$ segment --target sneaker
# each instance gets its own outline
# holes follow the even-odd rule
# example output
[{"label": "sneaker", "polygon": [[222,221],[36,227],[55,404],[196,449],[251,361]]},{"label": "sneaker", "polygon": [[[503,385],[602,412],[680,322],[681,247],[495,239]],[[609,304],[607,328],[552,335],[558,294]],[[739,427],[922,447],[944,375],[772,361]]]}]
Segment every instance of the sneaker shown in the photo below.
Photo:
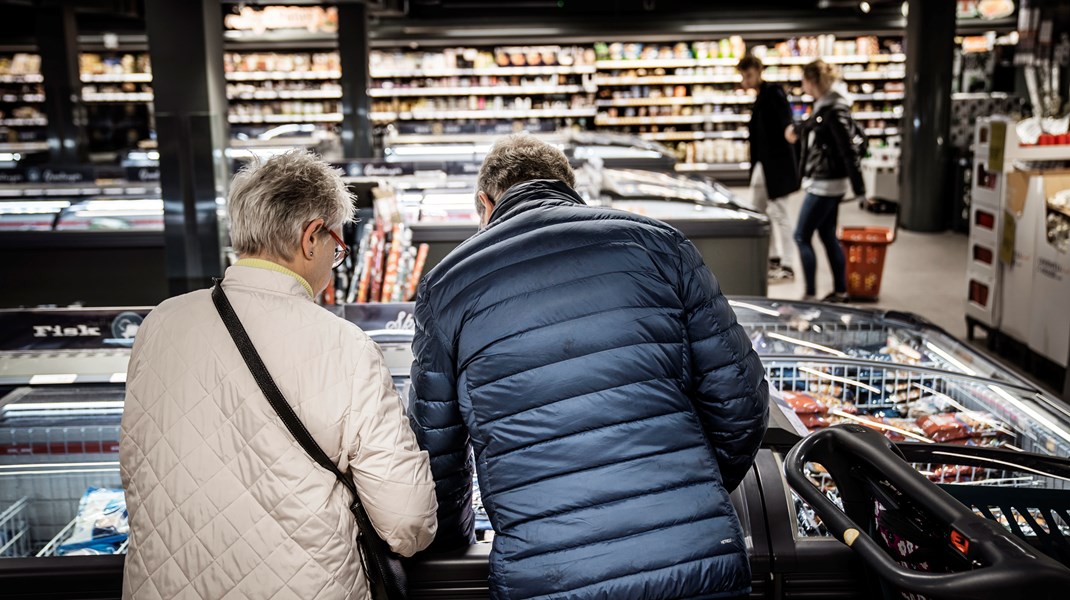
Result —
[{"label": "sneaker", "polygon": [[840,303],[845,304],[849,302],[849,296],[845,293],[838,293],[834,292],[829,294],[821,300],[825,303]]},{"label": "sneaker", "polygon": [[806,302],[816,302],[816,295],[806,294],[802,296],[801,301]]},{"label": "sneaker", "polygon": [[777,282],[790,281],[794,280],[794,273],[792,269],[788,267],[776,266],[778,267],[770,267],[767,277],[771,281]]}]

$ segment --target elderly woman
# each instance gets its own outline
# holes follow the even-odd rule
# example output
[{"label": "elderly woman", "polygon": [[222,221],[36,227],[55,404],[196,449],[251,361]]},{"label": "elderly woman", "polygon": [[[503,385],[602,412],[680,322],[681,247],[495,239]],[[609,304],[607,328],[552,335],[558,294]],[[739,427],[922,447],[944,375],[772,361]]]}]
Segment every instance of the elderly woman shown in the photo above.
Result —
[{"label": "elderly woman", "polygon": [[[138,334],[128,370],[127,393],[121,431],[120,464],[131,525],[129,552],[125,563],[124,598],[315,598],[362,599],[371,597],[356,549],[356,528],[347,491],[334,475],[316,464],[294,440],[257,385],[214,306],[208,289],[166,300],[148,316]],[[377,531],[395,552],[408,556],[426,547],[435,535],[437,507],[427,454],[419,449],[378,347],[358,328],[313,303],[347,252],[338,232],[353,216],[352,200],[337,172],[309,153],[292,151],[242,172],[234,178],[229,204],[232,242],[241,259],[226,271],[222,287],[278,388],[315,440],[342,472],[350,475]]]}]

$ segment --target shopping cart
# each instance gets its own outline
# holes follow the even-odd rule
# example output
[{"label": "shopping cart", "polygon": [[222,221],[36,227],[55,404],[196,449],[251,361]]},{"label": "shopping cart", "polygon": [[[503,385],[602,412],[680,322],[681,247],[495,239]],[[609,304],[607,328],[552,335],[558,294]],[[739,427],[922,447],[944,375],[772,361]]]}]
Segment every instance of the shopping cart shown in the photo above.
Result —
[{"label": "shopping cart", "polygon": [[[975,488],[974,506],[1001,503],[1004,514],[1031,514],[1032,536],[1020,527],[1007,528],[991,511],[975,510],[962,504],[946,488],[935,484],[908,461],[954,464],[983,469],[1022,470],[1036,477],[1070,482],[1070,460],[1036,455],[1016,462],[1002,460],[1019,453],[1009,452],[998,455],[953,446],[911,445],[907,457],[879,433],[857,424],[834,426],[808,436],[787,454],[785,466],[786,479],[793,490],[813,508],[830,534],[848,544],[878,576],[876,593],[929,598],[1048,598],[1054,590],[1070,587],[1070,569],[1035,548],[1066,547],[1070,528],[1066,527],[1066,508],[1070,506],[1070,489],[1037,490],[1030,486],[1011,488]],[[835,483],[838,504],[812,480],[814,464],[819,464]],[[985,493],[994,491],[1016,497],[1010,504]],[[1047,519],[1035,518],[1047,510]]]}]

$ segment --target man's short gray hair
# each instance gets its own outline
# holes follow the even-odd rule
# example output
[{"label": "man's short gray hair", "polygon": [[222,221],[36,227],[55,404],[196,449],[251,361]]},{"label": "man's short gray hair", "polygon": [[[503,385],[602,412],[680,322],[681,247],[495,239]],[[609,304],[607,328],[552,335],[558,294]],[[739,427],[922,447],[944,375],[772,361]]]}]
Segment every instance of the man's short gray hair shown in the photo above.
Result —
[{"label": "man's short gray hair", "polygon": [[485,193],[496,203],[503,193],[516,184],[539,179],[560,180],[571,187],[575,185],[575,175],[564,153],[559,149],[528,134],[514,134],[497,141],[484,160],[478,175],[477,190]]},{"label": "man's short gray hair", "polygon": [[327,227],[333,229],[353,219],[355,210],[353,199],[341,177],[342,171],[333,168],[314,154],[301,150],[294,150],[273,157],[262,163],[253,163],[242,169],[232,180],[228,209],[232,245],[239,255],[267,255],[283,259],[290,259],[299,250],[302,231],[313,220],[323,218]]}]

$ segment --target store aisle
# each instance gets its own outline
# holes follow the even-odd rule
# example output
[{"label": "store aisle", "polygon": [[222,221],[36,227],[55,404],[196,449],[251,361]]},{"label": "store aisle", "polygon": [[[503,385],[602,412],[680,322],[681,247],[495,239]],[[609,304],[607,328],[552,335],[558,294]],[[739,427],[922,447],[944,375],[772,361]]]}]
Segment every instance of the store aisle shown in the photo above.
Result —
[{"label": "store aisle", "polygon": [[[915,313],[935,323],[960,339],[965,339],[966,331],[963,309],[967,244],[967,236],[949,232],[934,234],[926,234],[899,230],[897,239],[888,250],[879,301],[856,303],[860,307],[893,309]],[[879,215],[860,209],[857,203],[845,202],[840,206],[840,225],[895,226],[895,215]],[[769,297],[799,300],[805,291],[797,254],[795,255],[796,275],[795,281],[769,284]],[[832,291],[831,275],[823,250],[815,236],[815,249],[818,256],[817,291],[818,299]],[[790,215],[797,215],[802,202],[803,193],[797,193],[788,198]],[[731,188],[741,198],[746,199],[749,195],[748,188]]]}]

